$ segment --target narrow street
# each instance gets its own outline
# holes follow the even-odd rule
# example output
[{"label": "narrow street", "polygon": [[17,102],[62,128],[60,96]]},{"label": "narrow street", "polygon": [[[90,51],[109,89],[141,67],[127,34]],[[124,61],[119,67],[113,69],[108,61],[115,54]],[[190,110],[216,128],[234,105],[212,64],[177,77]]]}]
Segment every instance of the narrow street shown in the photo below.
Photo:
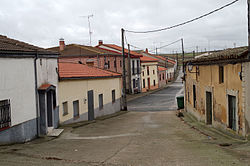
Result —
[{"label": "narrow street", "polygon": [[129,103],[129,112],[116,117],[104,120],[100,120],[91,124],[74,128],[67,127],[60,137],[52,140],[40,139],[24,144],[20,144],[0,147],[0,165],[16,166],[53,165],[67,166],[71,165],[92,166],[102,165],[109,166],[180,166],[218,166],[223,165],[227,166],[232,165],[248,165],[247,161],[241,160],[242,156],[233,153],[228,150],[217,145],[214,141],[194,130],[184,123],[175,115],[177,111],[169,111],[176,109],[175,101],[175,97],[178,93],[182,93],[180,79],[165,89],[135,100]]},{"label": "narrow street", "polygon": [[183,94],[183,86],[181,80],[181,72],[180,75],[177,80],[169,85],[164,89],[153,93],[148,95],[134,100],[128,103],[128,109],[131,111],[138,111],[142,112],[155,111],[173,111],[177,110],[176,97],[179,95]]}]

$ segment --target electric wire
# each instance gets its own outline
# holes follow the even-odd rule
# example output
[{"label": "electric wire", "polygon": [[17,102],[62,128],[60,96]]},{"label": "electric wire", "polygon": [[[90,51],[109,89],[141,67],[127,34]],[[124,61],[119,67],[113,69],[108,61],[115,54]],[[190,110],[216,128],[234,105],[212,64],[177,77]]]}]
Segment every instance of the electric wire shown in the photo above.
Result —
[{"label": "electric wire", "polygon": [[234,0],[234,1],[227,4],[210,12],[195,18],[181,23],[171,26],[163,28],[153,30],[143,31],[139,31],[125,30],[126,32],[133,33],[151,33],[163,31],[179,27],[180,26],[182,26],[189,23],[196,21],[200,19],[208,16],[225,8],[234,4],[240,0]]}]

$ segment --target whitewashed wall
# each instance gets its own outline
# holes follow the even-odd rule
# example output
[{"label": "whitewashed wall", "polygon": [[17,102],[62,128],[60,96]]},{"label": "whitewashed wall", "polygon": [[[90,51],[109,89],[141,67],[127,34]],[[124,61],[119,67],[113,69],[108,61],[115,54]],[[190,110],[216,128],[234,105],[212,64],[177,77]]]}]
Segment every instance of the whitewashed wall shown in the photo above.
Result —
[{"label": "whitewashed wall", "polygon": [[[57,59],[55,58],[50,58],[48,59],[44,58],[41,58],[37,59],[37,73],[38,79],[37,81],[38,89],[41,85],[46,84],[51,84],[55,86],[56,86],[56,91],[57,97],[58,95],[58,80],[57,67],[58,69]],[[58,97],[57,98],[57,104],[58,102]]]},{"label": "whitewashed wall", "polygon": [[35,89],[34,66],[34,58],[22,58],[24,59],[16,58],[0,58],[0,100],[10,99],[11,105],[11,125],[13,126],[27,121],[36,118],[36,110],[35,93]]}]

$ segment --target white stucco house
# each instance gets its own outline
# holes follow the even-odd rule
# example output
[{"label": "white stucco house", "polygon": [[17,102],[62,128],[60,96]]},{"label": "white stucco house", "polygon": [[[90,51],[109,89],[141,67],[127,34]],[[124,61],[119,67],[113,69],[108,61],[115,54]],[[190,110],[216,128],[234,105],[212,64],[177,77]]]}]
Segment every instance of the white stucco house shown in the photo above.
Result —
[{"label": "white stucco house", "polygon": [[46,135],[50,129],[56,128],[59,122],[57,89],[58,85],[57,62],[58,53],[47,51],[47,50],[0,35],[0,103],[0,144],[23,142],[28,141],[41,135]]}]

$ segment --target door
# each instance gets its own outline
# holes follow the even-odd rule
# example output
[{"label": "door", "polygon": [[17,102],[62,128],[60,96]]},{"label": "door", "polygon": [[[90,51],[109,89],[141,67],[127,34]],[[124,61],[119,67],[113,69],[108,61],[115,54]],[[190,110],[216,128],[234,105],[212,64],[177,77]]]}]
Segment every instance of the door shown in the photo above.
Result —
[{"label": "door", "polygon": [[210,92],[206,92],[206,114],[207,124],[212,124],[212,93]]},{"label": "door", "polygon": [[79,118],[79,100],[75,100],[77,101],[73,101],[73,115],[74,117],[72,118],[77,119]]},{"label": "door", "polygon": [[150,89],[150,78],[148,78],[148,89]]},{"label": "door", "polygon": [[91,91],[88,91],[88,120],[90,121],[94,120],[94,103],[93,90],[89,90]]},{"label": "door", "polygon": [[196,87],[197,86],[193,85],[193,107],[196,108]]},{"label": "door", "polygon": [[229,119],[228,118],[229,122],[229,128],[234,129],[232,130],[236,131],[236,97],[234,96],[229,95],[228,98],[228,112],[229,110],[228,115],[229,115],[228,117]]},{"label": "door", "polygon": [[52,92],[51,90],[47,92],[47,117],[48,127],[53,127],[53,99]]}]

